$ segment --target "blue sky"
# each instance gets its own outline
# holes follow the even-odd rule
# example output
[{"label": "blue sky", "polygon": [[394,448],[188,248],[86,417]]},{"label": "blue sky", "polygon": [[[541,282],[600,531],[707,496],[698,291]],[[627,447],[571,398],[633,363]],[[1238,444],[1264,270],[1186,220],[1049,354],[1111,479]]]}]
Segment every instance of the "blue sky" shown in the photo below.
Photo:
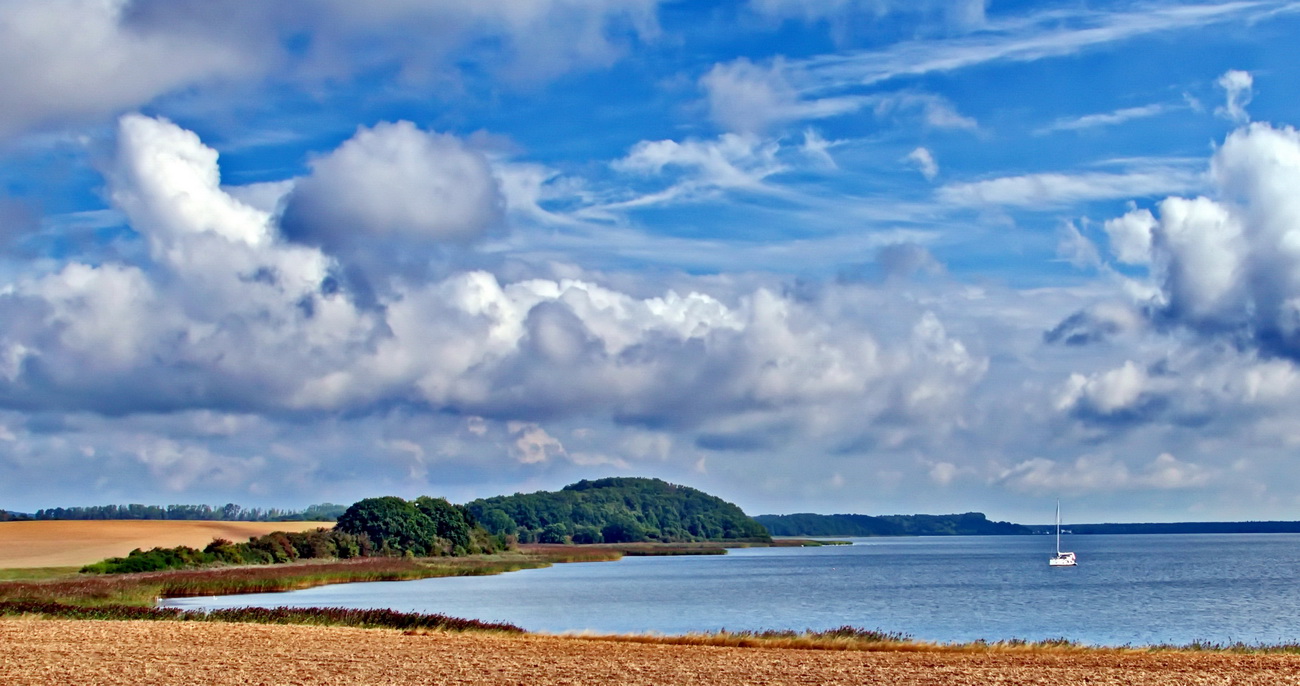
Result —
[{"label": "blue sky", "polygon": [[1076,522],[1300,518],[1300,428],[1300,152],[1293,43],[1300,30],[1300,2],[1042,2],[873,0],[706,2],[567,0],[486,3],[308,0],[264,4],[146,0],[6,0],[0,6],[0,363],[0,508],[23,510],[74,504],[203,502],[285,507],[379,495],[442,495],[459,501],[615,474],[655,476],[716,492],[752,512],[986,512],[997,518],[1043,522],[1057,497]]}]

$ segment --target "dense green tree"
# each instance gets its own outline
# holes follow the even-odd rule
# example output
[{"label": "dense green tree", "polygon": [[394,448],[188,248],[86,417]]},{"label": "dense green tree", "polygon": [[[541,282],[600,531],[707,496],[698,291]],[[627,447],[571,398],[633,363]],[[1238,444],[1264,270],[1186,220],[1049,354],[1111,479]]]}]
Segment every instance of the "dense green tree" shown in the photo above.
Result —
[{"label": "dense green tree", "polygon": [[462,555],[469,553],[472,546],[471,538],[472,520],[463,509],[453,505],[443,498],[436,498],[421,496],[414,501],[415,507],[433,522],[436,540],[433,544],[439,554]]},{"label": "dense green tree", "polygon": [[365,535],[377,549],[390,551],[394,553],[410,552],[418,556],[424,556],[430,553],[437,537],[437,527],[434,521],[414,504],[394,495],[364,499],[353,504],[337,521],[335,529],[355,535]]},{"label": "dense green tree", "polygon": [[601,530],[595,526],[582,524],[575,526],[573,533],[571,537],[573,543],[582,544],[591,544],[600,543],[604,540]]},{"label": "dense green tree", "polygon": [[552,523],[547,525],[543,528],[538,536],[538,542],[542,543],[557,544],[570,543],[569,528],[565,523]]},{"label": "dense green tree", "polygon": [[502,535],[515,534],[521,543],[547,539],[547,526],[562,525],[574,542],[597,542],[723,540],[769,540],[769,534],[735,505],[692,488],[672,484],[656,479],[628,477],[578,482],[556,492],[541,492],[483,499],[470,502],[465,506],[489,532]]},{"label": "dense green tree", "polygon": [[508,515],[502,510],[498,508],[490,508],[477,517],[478,522],[489,532],[501,533],[512,532],[518,528],[518,524]]}]

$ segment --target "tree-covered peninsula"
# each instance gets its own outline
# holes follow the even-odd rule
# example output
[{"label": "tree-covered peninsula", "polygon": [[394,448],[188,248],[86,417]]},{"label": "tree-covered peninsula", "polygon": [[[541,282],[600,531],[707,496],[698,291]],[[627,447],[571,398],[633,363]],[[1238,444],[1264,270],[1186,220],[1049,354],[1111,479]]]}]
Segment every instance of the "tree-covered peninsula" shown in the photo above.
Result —
[{"label": "tree-covered peninsula", "polygon": [[875,516],[856,514],[836,514],[828,515],[805,513],[785,515],[759,515],[754,518],[774,536],[930,536],[953,535],[1014,535],[1035,533],[1029,527],[1002,521],[990,521],[983,513],[971,512],[962,514],[932,515],[897,515]]},{"label": "tree-covered peninsula", "polygon": [[699,490],[649,478],[618,477],[581,481],[557,491],[494,497],[472,501],[465,506],[481,526],[496,535],[513,535],[522,543],[619,543],[643,541],[677,542],[711,540],[736,540],[767,541],[771,538],[767,531],[735,505]]}]

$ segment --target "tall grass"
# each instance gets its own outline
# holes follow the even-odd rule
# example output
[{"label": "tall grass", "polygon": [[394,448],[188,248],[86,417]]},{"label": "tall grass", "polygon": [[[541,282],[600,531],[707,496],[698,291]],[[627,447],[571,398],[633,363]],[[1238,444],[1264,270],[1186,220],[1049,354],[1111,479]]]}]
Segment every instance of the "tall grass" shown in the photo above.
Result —
[{"label": "tall grass", "polygon": [[1062,638],[1053,638],[1035,641],[1012,639],[991,642],[982,640],[959,643],[933,643],[918,641],[906,634],[845,626],[824,631],[724,631],[675,635],[641,634],[617,635],[577,634],[576,638],[587,640],[652,644],[752,648],[776,648],[810,650],[904,652],[1004,652],[1027,653],[1126,652],[1207,652],[1245,654],[1300,654],[1300,643],[1256,644],[1197,641],[1187,644],[1165,644],[1141,647],[1129,646],[1109,647],[1091,646]]},{"label": "tall grass", "polygon": [[457,618],[438,614],[407,613],[384,609],[300,608],[263,608],[247,607],[205,611],[183,610],[176,608],[148,607],[125,605],[108,605],[93,607],[70,605],[52,602],[4,601],[0,603],[0,616],[38,615],[54,618],[93,620],[215,621],[272,624],[292,624],[370,628],[388,628],[409,631],[486,631],[510,633],[524,633],[523,629],[515,625]]},{"label": "tall grass", "polygon": [[62,567],[18,568],[10,568],[0,569],[0,582],[13,581],[29,581],[72,576],[78,572],[79,566],[64,566]]},{"label": "tall grass", "polygon": [[0,601],[52,602],[86,606],[109,605],[152,606],[159,598],[287,591],[335,583],[408,580],[438,577],[484,575],[545,566],[549,561],[520,555],[486,557],[410,559],[406,558],[361,558],[343,561],[319,562],[266,566],[230,567],[114,575],[80,575],[56,579],[0,583]]},{"label": "tall grass", "polygon": [[904,650],[914,647],[921,648],[930,645],[914,641],[908,634],[858,628],[848,625],[824,631],[807,630],[802,632],[789,630],[737,631],[723,631],[677,635],[637,634],[627,635],[582,635],[591,640],[656,644],[725,647],[750,647],[816,650]]},{"label": "tall grass", "polygon": [[744,545],[728,546],[705,542],[656,543],[645,542],[639,543],[605,544],[520,544],[519,549],[528,554],[539,555],[553,562],[577,562],[617,560],[623,556],[721,555],[726,553],[726,547],[745,547]]}]

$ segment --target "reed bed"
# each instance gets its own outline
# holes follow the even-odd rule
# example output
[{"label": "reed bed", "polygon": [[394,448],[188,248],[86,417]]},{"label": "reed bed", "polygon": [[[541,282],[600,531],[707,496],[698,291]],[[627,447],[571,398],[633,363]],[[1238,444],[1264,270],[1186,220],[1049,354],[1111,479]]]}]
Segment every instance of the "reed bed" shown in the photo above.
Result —
[{"label": "reed bed", "polygon": [[486,575],[546,566],[550,561],[535,557],[513,555],[494,557],[444,558],[417,559],[409,558],[364,558],[342,561],[300,563],[296,564],[213,568],[115,575],[80,575],[50,579],[0,583],[0,601],[52,602],[85,606],[106,605],[152,606],[159,598],[289,591],[316,586],[338,583],[409,580],[436,577]]},{"label": "reed bed", "polygon": [[812,650],[903,650],[913,646],[929,648],[929,644],[914,641],[910,636],[902,633],[865,629],[845,625],[837,628],[823,631],[764,630],[760,631],[723,631],[674,635],[642,634],[618,635],[596,635],[580,634],[574,635],[591,640],[666,645],[755,648],[778,648]]},{"label": "reed bed", "polygon": [[448,631],[486,631],[502,633],[522,634],[525,630],[512,624],[457,618],[439,614],[407,613],[384,609],[300,608],[279,607],[275,608],[246,607],[203,611],[174,608],[113,605],[90,607],[48,602],[0,601],[0,616],[17,616],[38,615],[49,618],[89,620],[199,621],[332,626],[343,626],[359,628],[384,628],[415,632]]},{"label": "reed bed", "polygon": [[1147,653],[1152,652],[1254,654],[1300,654],[1300,643],[1263,644],[1229,643],[1198,641],[1187,644],[1166,644],[1147,646],[1094,646],[1062,638],[1052,638],[1034,641],[1019,639],[992,641],[979,640],[960,643],[938,643],[919,641],[904,633],[859,628],[848,625],[824,631],[805,630],[720,631],[671,635],[649,634],[598,634],[584,633],[564,634],[560,636],[584,640],[659,645],[839,651],[889,652],[1066,654],[1071,653]]},{"label": "reed bed", "polygon": [[616,561],[624,557],[624,551],[615,547],[584,545],[546,544],[519,544],[519,551],[527,556],[543,559],[551,563],[574,563]]},{"label": "reed bed", "polygon": [[1195,651],[1229,653],[1246,654],[1300,654],[1300,642],[1292,642],[1272,644],[1249,644],[1241,642],[1219,642],[1198,640],[1186,645],[1163,644],[1144,647],[1143,650],[1154,651]]},{"label": "reed bed", "polygon": [[520,544],[519,549],[525,553],[544,556],[548,560],[560,562],[612,561],[628,556],[726,555],[726,546],[714,543],[694,542],[680,543],[636,543],[614,544]]}]

